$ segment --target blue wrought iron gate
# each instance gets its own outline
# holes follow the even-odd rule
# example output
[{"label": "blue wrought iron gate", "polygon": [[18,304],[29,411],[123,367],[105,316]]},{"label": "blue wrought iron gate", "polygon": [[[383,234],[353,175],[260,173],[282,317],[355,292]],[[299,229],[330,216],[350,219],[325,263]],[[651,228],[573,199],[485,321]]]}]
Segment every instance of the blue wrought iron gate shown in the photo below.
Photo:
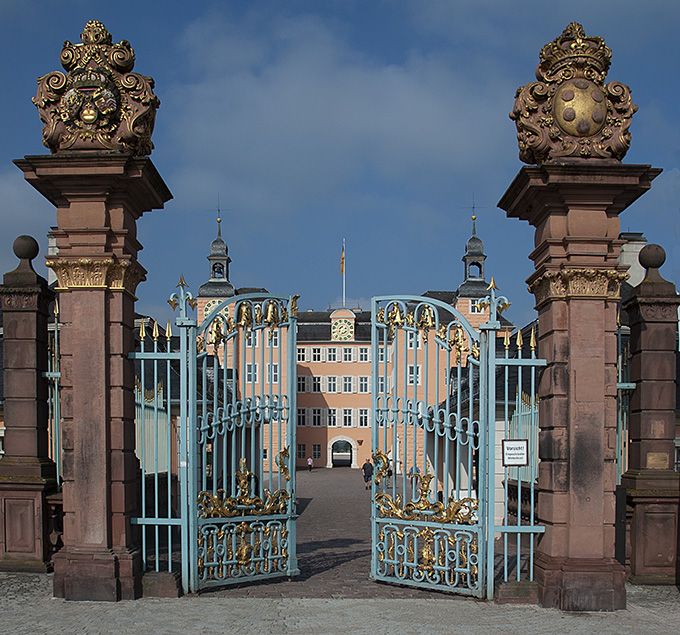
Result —
[{"label": "blue wrought iron gate", "polygon": [[[167,391],[152,391],[145,407],[151,411],[150,424],[144,424],[137,445],[147,483],[143,491],[144,511],[134,522],[141,525],[146,569],[177,571],[179,565],[185,591],[282,576],[293,576],[298,573],[295,536],[295,507],[296,361],[297,296],[249,294],[208,303],[200,325],[189,314],[189,309],[196,309],[196,299],[189,293],[182,278],[169,303],[180,311],[175,323],[179,331],[179,346],[171,350],[171,335],[167,333],[167,350],[160,350],[155,326],[152,349],[134,353],[143,394],[148,393],[143,384],[160,385],[157,378],[167,378]],[[167,481],[158,475],[167,470]],[[174,503],[163,505],[165,499]]]},{"label": "blue wrought iron gate", "polygon": [[[537,456],[537,416],[533,413],[524,429],[510,425],[517,392],[527,391],[535,407],[536,370],[546,362],[536,359],[533,340],[529,357],[523,358],[521,335],[511,356],[508,328],[504,332],[498,317],[508,299],[496,296],[493,280],[487,297],[477,304],[481,311],[488,311],[488,320],[475,329],[456,308],[430,297],[386,296],[372,299],[373,395],[372,445],[376,470],[373,482],[371,578],[378,580],[483,597],[493,596],[495,575],[507,580],[521,575],[532,579],[534,539],[544,528],[535,524],[533,513]],[[531,490],[531,518],[512,508],[511,488]],[[526,456],[525,468],[505,464],[498,446],[511,441],[520,441],[512,449]]]}]

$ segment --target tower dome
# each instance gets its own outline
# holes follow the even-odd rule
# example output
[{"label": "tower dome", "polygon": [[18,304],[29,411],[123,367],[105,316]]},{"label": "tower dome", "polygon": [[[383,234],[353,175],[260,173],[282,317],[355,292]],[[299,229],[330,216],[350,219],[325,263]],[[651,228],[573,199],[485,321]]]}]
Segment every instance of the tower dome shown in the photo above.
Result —
[{"label": "tower dome", "polygon": [[235,296],[235,290],[229,279],[229,263],[232,261],[228,255],[228,248],[226,243],[221,236],[221,218],[218,217],[218,233],[216,238],[211,242],[210,249],[210,254],[207,258],[210,264],[210,276],[208,281],[199,287],[198,295],[204,297],[214,297],[225,298]]},{"label": "tower dome", "polygon": [[487,290],[488,284],[485,279],[484,270],[484,262],[486,258],[483,241],[476,234],[476,216],[472,215],[472,234],[466,244],[466,252],[462,259],[465,266],[465,275],[463,283],[460,285],[456,293],[457,297],[482,298],[487,294]]}]

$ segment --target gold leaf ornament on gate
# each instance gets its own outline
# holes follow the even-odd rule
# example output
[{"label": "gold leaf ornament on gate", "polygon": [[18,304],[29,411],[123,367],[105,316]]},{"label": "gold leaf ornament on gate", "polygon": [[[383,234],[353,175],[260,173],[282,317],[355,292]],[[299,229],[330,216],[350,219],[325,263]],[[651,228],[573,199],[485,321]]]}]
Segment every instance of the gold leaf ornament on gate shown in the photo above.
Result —
[{"label": "gold leaf ornament on gate", "polygon": [[220,488],[214,493],[207,491],[203,491],[198,494],[197,500],[199,517],[204,518],[226,518],[238,516],[258,516],[278,514],[286,514],[288,507],[288,501],[291,496],[285,489],[280,489],[272,493],[267,489],[264,490],[264,499],[257,496],[250,496],[250,483],[255,475],[248,470],[245,457],[241,461],[241,469],[235,473],[237,496],[228,496],[226,490]]},{"label": "gold leaf ornament on gate", "polygon": [[476,515],[478,504],[477,500],[470,498],[456,499],[452,496],[448,499],[446,507],[441,501],[429,501],[429,494],[430,484],[435,475],[430,473],[426,473],[418,476],[419,480],[418,492],[419,498],[415,501],[410,500],[404,504],[401,494],[396,494],[394,499],[387,493],[377,493],[375,497],[376,507],[380,518],[397,518],[403,520],[423,520],[454,524],[473,524],[477,522]]}]

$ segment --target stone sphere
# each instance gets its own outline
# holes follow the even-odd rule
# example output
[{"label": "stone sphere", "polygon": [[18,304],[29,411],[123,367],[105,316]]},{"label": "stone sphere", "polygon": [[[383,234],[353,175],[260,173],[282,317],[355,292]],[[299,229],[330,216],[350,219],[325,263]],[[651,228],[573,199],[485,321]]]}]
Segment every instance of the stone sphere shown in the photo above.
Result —
[{"label": "stone sphere", "polygon": [[26,235],[21,235],[14,240],[13,247],[14,254],[20,259],[32,260],[39,254],[39,244],[32,236]]},{"label": "stone sphere", "polygon": [[638,259],[640,264],[646,269],[659,269],[664,263],[666,259],[666,254],[664,250],[660,245],[652,244],[648,244],[640,251]]}]

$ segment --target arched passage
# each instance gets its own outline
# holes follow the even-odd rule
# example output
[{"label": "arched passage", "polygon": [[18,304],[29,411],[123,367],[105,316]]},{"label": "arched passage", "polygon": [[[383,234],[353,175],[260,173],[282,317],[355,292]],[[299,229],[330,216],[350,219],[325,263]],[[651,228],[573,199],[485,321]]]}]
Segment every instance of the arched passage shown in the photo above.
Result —
[{"label": "arched passage", "polygon": [[328,441],[327,450],[327,461],[326,468],[333,468],[333,463],[332,456],[333,446],[335,443],[344,441],[349,443],[351,447],[351,467],[357,469],[359,468],[358,455],[358,446],[355,440],[347,436],[339,435],[334,437]]}]

